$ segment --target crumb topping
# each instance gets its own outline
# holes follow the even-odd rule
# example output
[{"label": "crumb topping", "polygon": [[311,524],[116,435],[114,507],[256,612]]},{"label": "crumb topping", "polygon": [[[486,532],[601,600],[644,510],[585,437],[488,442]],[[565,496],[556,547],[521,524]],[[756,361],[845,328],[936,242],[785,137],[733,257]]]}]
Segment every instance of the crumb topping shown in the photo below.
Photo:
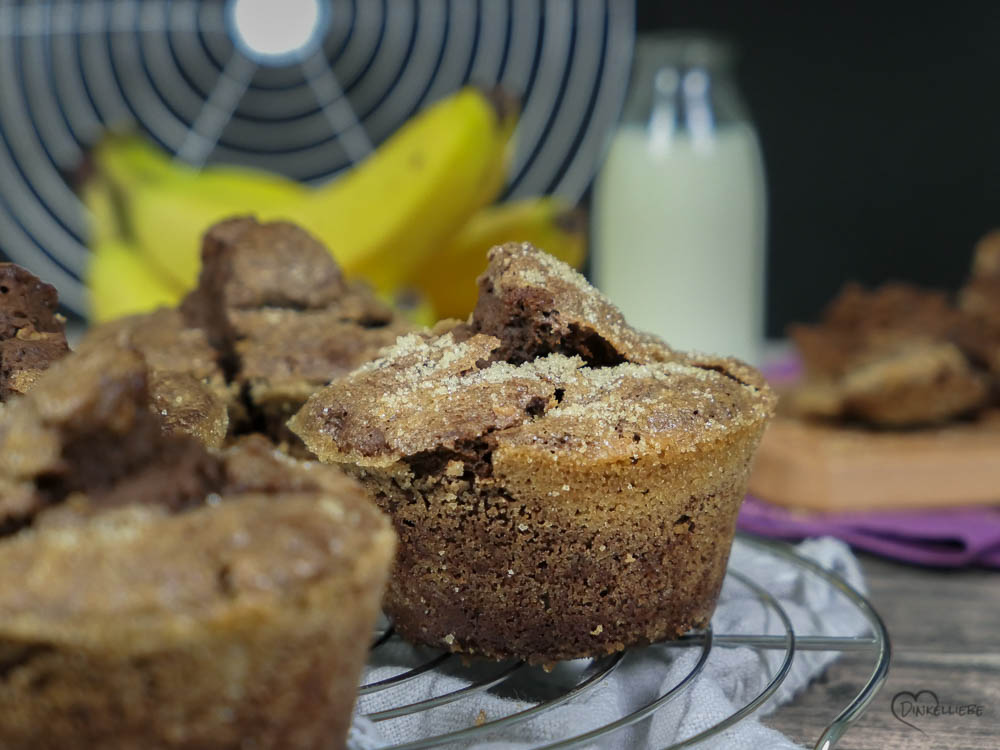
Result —
[{"label": "crumb topping", "polygon": [[470,320],[442,333],[405,335],[379,357],[314,395],[288,424],[321,459],[382,466],[438,448],[452,449],[487,435],[497,450],[514,446],[612,456],[633,454],[636,444],[685,451],[737,429],[756,428],[772,412],[775,399],[758,372],[736,360],[676,352],[656,338],[631,329],[614,306],[570,267],[525,243],[504,245],[490,250],[490,267],[480,279],[480,302]]}]

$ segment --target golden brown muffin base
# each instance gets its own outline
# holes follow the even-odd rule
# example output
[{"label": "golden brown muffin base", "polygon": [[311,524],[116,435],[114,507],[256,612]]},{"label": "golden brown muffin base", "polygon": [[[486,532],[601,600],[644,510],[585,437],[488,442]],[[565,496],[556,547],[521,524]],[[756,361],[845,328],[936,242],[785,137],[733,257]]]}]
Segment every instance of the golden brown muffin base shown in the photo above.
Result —
[{"label": "golden brown muffin base", "polygon": [[750,457],[760,437],[756,429],[696,454],[667,460],[648,454],[635,461],[540,467],[544,459],[512,457],[497,467],[498,477],[473,482],[456,461],[441,475],[420,476],[401,470],[357,469],[381,507],[391,514],[401,544],[383,606],[401,634],[410,641],[498,659],[515,657],[538,663],[610,653],[632,645],[664,640],[708,623],[723,580],[738,510],[744,495]]},{"label": "golden brown muffin base", "polygon": [[153,750],[159,748],[257,748],[330,750],[344,747],[365,649],[345,648],[348,643],[368,643],[374,618],[332,618],[328,615],[346,600],[364,611],[377,610],[378,600],[360,587],[346,591],[330,585],[313,592],[317,604],[325,609],[321,619],[294,604],[263,623],[261,616],[204,635],[198,643],[172,645],[141,655],[99,650],[51,650],[47,645],[27,646],[12,656],[18,660],[14,677],[0,688],[5,708],[0,727],[5,750],[63,750],[74,747],[113,750]]}]

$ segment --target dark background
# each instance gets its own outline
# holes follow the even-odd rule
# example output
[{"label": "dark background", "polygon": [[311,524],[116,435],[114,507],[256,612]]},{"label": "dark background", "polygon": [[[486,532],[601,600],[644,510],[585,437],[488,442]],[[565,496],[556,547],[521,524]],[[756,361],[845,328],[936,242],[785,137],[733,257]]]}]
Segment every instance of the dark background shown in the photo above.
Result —
[{"label": "dark background", "polygon": [[637,0],[638,32],[663,29],[698,29],[718,33],[737,45],[737,80],[757,128],[763,148],[769,191],[768,256],[768,336],[780,336],[791,320],[814,320],[845,280],[854,279],[870,285],[897,278],[939,288],[956,289],[966,274],[973,242],[990,228],[1000,225],[1000,3],[979,0],[927,5],[876,2],[867,4],[818,0],[804,3],[707,0],[656,2]]}]

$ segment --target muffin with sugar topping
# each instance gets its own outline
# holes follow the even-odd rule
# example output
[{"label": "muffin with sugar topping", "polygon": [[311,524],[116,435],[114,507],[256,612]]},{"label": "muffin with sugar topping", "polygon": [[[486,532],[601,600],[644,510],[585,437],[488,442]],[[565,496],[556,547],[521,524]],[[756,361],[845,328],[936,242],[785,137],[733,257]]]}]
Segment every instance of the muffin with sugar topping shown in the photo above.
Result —
[{"label": "muffin with sugar topping", "polygon": [[681,353],[628,326],[617,309],[567,266],[526,244],[510,244],[491,250],[488,270],[480,279],[480,302],[467,323],[401,338],[393,349],[313,395],[288,425],[322,461],[342,465],[361,480],[393,520],[400,542],[384,605],[400,633],[412,641],[495,658],[516,657],[542,663],[601,654],[672,637],[708,622],[720,589],[752,455],[774,407],[774,397],[757,371],[735,360]]},{"label": "muffin with sugar topping", "polygon": [[334,468],[285,456],[259,435],[244,439],[219,454],[182,430],[164,430],[159,412],[149,409],[149,373],[141,354],[126,348],[94,345],[62,359],[41,376],[29,394],[8,405],[0,427],[0,642],[0,744],[4,750],[102,748],[110,750],[272,748],[283,750],[325,750],[344,746],[357,685],[393,552],[395,538],[388,522],[354,482]]}]

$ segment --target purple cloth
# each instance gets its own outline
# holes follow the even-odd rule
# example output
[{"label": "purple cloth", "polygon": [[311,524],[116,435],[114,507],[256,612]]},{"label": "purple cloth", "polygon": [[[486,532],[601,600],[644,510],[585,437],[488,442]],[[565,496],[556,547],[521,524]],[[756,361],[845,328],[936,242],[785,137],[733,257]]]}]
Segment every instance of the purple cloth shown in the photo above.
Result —
[{"label": "purple cloth", "polygon": [[839,538],[855,547],[883,556],[921,565],[948,567],[975,565],[1000,568],[1000,508],[983,507],[928,510],[837,513],[820,513],[791,510],[773,505],[749,495],[741,508],[738,525],[741,530],[769,537],[792,539],[829,535]]}]

